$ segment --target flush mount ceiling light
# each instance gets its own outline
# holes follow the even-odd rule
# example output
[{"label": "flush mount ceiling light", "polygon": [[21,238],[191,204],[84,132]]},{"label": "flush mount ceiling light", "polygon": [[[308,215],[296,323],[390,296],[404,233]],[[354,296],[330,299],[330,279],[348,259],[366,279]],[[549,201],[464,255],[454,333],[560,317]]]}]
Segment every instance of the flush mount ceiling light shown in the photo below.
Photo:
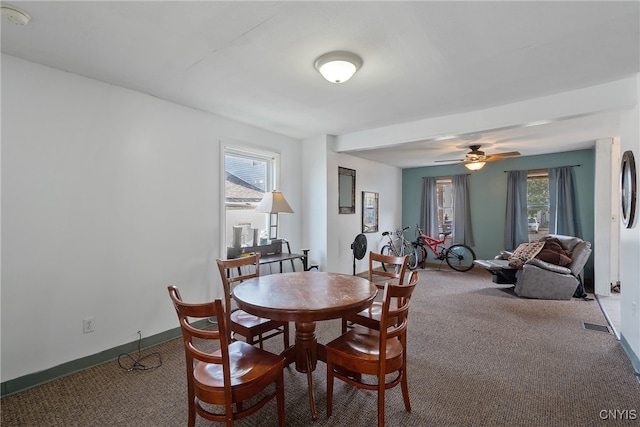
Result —
[{"label": "flush mount ceiling light", "polygon": [[362,65],[362,59],[357,55],[353,53],[344,51],[335,51],[323,55],[318,58],[315,63],[315,67],[326,80],[333,83],[343,83],[350,79]]},{"label": "flush mount ceiling light", "polygon": [[5,18],[11,22],[17,25],[25,25],[29,23],[32,17],[27,13],[13,6],[7,5],[1,5],[1,16]]}]

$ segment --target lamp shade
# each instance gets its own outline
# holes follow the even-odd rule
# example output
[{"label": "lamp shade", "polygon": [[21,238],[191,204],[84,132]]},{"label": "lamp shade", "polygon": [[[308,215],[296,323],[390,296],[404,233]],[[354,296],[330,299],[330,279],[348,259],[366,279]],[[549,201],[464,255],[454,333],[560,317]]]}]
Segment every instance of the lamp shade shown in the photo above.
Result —
[{"label": "lamp shade", "polygon": [[337,51],[325,54],[318,58],[315,63],[315,67],[326,80],[333,83],[343,83],[350,79],[361,66],[362,64],[362,59],[357,55],[350,52]]},{"label": "lamp shade", "polygon": [[470,170],[473,171],[475,171],[479,170],[483,168],[486,162],[480,161],[476,162],[473,162],[465,163],[465,167]]},{"label": "lamp shade", "polygon": [[281,192],[275,190],[269,193],[266,193],[262,200],[259,203],[256,208],[256,212],[263,213],[294,213],[294,212],[284,197]]}]

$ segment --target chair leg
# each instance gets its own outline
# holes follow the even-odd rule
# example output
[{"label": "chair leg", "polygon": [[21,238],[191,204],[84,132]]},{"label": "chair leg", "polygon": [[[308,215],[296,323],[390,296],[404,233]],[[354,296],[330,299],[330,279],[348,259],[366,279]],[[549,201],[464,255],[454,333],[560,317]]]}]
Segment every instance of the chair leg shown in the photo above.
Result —
[{"label": "chair leg", "polygon": [[407,377],[406,372],[406,368],[403,368],[401,384],[401,386],[405,408],[407,412],[411,412],[411,408],[409,396],[408,385]]},{"label": "chair leg", "polygon": [[334,381],[333,372],[333,365],[329,357],[327,357],[326,365],[327,375],[327,382],[326,405],[327,417],[330,417],[332,414],[332,407],[333,385]]},{"label": "chair leg", "polygon": [[284,331],[283,335],[284,339],[284,349],[287,349],[289,346],[289,322],[286,322],[284,326]]},{"label": "chair leg", "polygon": [[276,381],[276,387],[277,395],[276,393],[277,409],[278,421],[279,427],[285,427],[285,407],[284,384],[283,371],[281,370],[280,375]]},{"label": "chair leg", "polygon": [[233,427],[233,402],[226,401],[225,406],[225,415],[226,423],[227,427]]},{"label": "chair leg", "polygon": [[378,398],[378,427],[384,427],[385,423],[385,380],[384,376],[380,379],[379,377]]},{"label": "chair leg", "polygon": [[195,398],[195,394],[192,388],[192,386],[188,386],[188,427],[195,427],[196,417]]},{"label": "chair leg", "polygon": [[188,414],[188,427],[195,427],[196,415],[195,407],[193,403],[191,402],[189,403]]}]

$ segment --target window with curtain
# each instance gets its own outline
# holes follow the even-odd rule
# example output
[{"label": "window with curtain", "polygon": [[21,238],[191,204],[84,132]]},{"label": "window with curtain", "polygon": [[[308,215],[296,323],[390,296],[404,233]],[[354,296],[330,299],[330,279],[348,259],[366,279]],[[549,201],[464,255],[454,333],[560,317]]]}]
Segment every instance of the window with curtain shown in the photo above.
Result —
[{"label": "window with curtain", "polygon": [[438,177],[436,183],[436,197],[437,205],[438,227],[438,233],[449,234],[452,232],[453,220],[454,220],[453,193],[452,182],[451,177]]},{"label": "window with curtain", "polygon": [[549,189],[548,170],[544,169],[540,170],[529,170],[527,176],[527,214],[529,241],[535,241],[548,234],[549,228]]},{"label": "window with curtain", "polygon": [[574,175],[573,166],[541,170],[523,171],[510,171],[508,175],[507,198],[504,241],[504,248],[513,250],[521,243],[537,240],[545,234],[559,234],[582,237],[580,215],[574,183]]},{"label": "window with curtain", "polygon": [[448,243],[463,243],[470,246],[474,246],[468,188],[468,174],[445,177],[423,177],[423,190],[421,212],[421,225],[425,232],[433,237],[443,233],[447,234]]}]

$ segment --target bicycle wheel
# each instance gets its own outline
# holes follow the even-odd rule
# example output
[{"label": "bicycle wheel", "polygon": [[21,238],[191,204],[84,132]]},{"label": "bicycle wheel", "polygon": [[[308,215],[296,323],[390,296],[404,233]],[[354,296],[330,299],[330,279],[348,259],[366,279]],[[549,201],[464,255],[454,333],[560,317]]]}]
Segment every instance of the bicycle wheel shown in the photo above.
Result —
[{"label": "bicycle wheel", "polygon": [[476,259],[474,251],[469,247],[463,244],[456,244],[451,246],[446,250],[445,257],[447,263],[452,269],[463,272],[470,270],[474,267],[473,261]]},{"label": "bicycle wheel", "polygon": [[404,255],[408,257],[408,261],[407,268],[410,270],[415,270],[418,265],[418,254],[416,246],[412,243],[406,240],[405,240],[403,245],[404,247]]},{"label": "bicycle wheel", "polygon": [[[390,245],[387,245],[383,246],[380,252],[382,255],[391,256],[398,256],[395,249]],[[385,272],[388,271],[396,271],[396,269],[400,267],[394,264],[390,264],[382,263],[382,267]]]}]

